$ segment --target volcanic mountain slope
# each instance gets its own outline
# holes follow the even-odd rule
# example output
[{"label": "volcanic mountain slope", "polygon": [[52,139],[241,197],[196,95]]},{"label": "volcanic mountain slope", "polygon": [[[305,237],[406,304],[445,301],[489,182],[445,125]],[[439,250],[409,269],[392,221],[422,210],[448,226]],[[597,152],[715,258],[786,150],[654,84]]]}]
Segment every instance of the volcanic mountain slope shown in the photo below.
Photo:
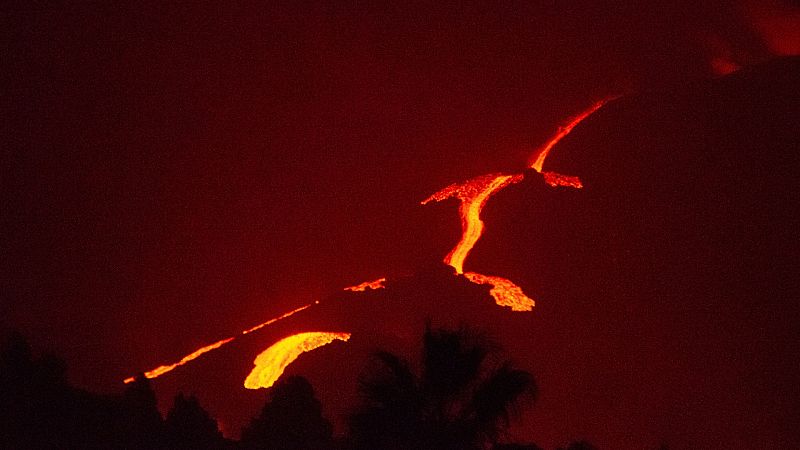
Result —
[{"label": "volcanic mountain slope", "polygon": [[226,405],[209,405],[229,428],[239,427],[244,419],[232,405],[242,402],[256,410],[263,397],[240,387],[251,366],[241,365],[281,338],[302,331],[352,332],[348,343],[336,342],[299,357],[285,372],[305,374],[312,380],[330,417],[339,418],[353,403],[357,376],[371,351],[380,346],[412,356],[427,318],[437,325],[473,324],[497,336],[509,353],[540,380],[541,399],[517,434],[535,439],[538,444],[549,448],[573,438],[585,438],[603,448],[649,448],[666,441],[673,448],[780,448],[795,442],[800,400],[795,386],[800,378],[798,259],[798,200],[800,97],[800,60],[787,59],[674,91],[644,94],[615,101],[578,126],[549,157],[544,169],[580,176],[584,189],[547,186],[539,173],[529,170],[523,181],[504,190],[487,203],[483,215],[487,230],[470,255],[469,268],[509,277],[538,300],[533,312],[517,313],[495,305],[486,286],[473,285],[442,264],[433,264],[412,277],[389,279],[385,289],[337,293],[298,315],[234,342],[215,357],[198,360],[191,373],[160,382],[170,388],[201,392],[231,388]]},{"label": "volcanic mountain slope", "polygon": [[[800,59],[785,59],[674,92],[646,94],[613,102],[575,130],[548,159],[549,170],[580,175],[585,187],[582,191],[552,190],[530,178],[498,195],[483,211],[488,234],[473,252],[473,264],[493,273],[504,273],[538,297],[527,353],[535,363],[543,392],[540,403],[530,418],[541,436],[564,430],[586,436],[604,448],[642,448],[664,439],[673,448],[775,448],[796,446],[800,394],[796,388],[800,378],[800,290],[798,283],[800,204]],[[629,436],[627,429],[649,430],[649,436]]]}]

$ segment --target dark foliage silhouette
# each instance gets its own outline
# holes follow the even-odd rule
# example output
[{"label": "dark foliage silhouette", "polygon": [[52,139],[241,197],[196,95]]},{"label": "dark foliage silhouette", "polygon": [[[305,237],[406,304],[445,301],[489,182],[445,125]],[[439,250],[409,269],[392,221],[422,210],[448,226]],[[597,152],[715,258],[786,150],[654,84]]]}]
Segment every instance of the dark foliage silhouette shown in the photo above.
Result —
[{"label": "dark foliage silhouette", "polygon": [[[331,422],[322,417],[322,408],[309,382],[301,376],[286,377],[268,391],[265,406],[242,432],[242,439],[238,443],[222,437],[216,422],[195,397],[178,394],[165,419],[160,415],[151,382],[141,375],[119,395],[98,395],[70,386],[66,377],[66,365],[58,358],[48,355],[36,358],[22,335],[12,334],[0,349],[0,448],[18,449],[217,449],[324,450],[343,449],[542,450],[537,445],[512,443],[506,431],[522,406],[535,400],[537,389],[531,374],[513,367],[500,357],[500,347],[476,331],[463,327],[454,331],[427,328],[424,333],[421,369],[418,374],[410,363],[391,353],[380,350],[359,381],[362,403],[350,418],[350,435],[333,439]],[[586,441],[569,444],[566,450],[595,450]]]},{"label": "dark foliage silhouette", "polygon": [[363,403],[350,419],[353,446],[358,449],[480,449],[490,448],[503,438],[511,419],[525,401],[533,402],[537,391],[532,374],[512,367],[509,362],[498,360],[499,347],[488,338],[472,330],[463,327],[455,331],[435,330],[428,327],[424,332],[421,374],[416,374],[408,362],[390,352],[380,351],[375,354],[373,365],[367,369],[361,378],[359,388]]},{"label": "dark foliage silhouette", "polygon": [[165,421],[165,428],[167,443],[171,448],[180,449],[213,449],[222,447],[224,440],[215,420],[200,405],[197,399],[193,396],[186,397],[180,392],[175,398],[173,406],[167,414]]},{"label": "dark foliage silhouette", "polygon": [[0,353],[0,448],[20,449],[143,449],[230,448],[232,443],[223,439],[216,428],[215,423],[193,398],[184,401],[180,406],[176,405],[165,424],[157,408],[156,397],[148,380],[141,376],[120,395],[99,395],[69,386],[66,377],[66,365],[57,357],[46,355],[35,359],[24,337],[13,333],[5,342]]},{"label": "dark foliage silhouette", "polygon": [[304,377],[292,376],[281,381],[269,390],[266,403],[258,416],[243,430],[241,444],[245,449],[306,450],[322,450],[331,446],[332,426],[322,415],[321,403],[315,398],[312,386]]}]

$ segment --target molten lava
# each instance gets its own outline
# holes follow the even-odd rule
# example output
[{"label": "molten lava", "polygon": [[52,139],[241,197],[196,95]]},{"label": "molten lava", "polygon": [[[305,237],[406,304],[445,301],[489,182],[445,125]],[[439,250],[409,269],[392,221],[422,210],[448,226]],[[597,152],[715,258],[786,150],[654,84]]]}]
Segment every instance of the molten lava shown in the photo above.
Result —
[{"label": "molten lava", "polygon": [[467,279],[476,284],[492,286],[490,293],[495,300],[497,305],[509,307],[514,311],[531,311],[535,304],[534,300],[525,295],[521,288],[508,279],[496,276],[490,276],[472,272],[468,272],[463,274]]},{"label": "molten lava", "polygon": [[554,172],[541,172],[544,179],[547,184],[553,187],[563,186],[568,187],[579,189],[583,188],[583,185],[580,179],[576,176],[572,176],[564,175]]},{"label": "molten lava", "polygon": [[530,167],[541,173],[543,168],[544,163],[549,153],[555,145],[565,137],[581,122],[607,103],[611,99],[606,99],[597,102],[570,120],[566,125],[559,127],[558,132],[544,145],[540,149],[536,154],[536,158],[530,165]]},{"label": "molten lava", "polygon": [[485,204],[492,195],[507,186],[522,181],[523,175],[506,175],[490,174],[471,179],[464,183],[451,185],[435,193],[430,197],[422,202],[423,205],[433,201],[440,201],[453,197],[461,201],[459,209],[462,227],[462,238],[449,254],[445,257],[444,262],[454,268],[458,274],[462,274],[470,281],[477,284],[488,284],[492,286],[490,292],[498,305],[510,307],[514,311],[531,311],[535,301],[525,295],[521,289],[511,281],[501,277],[489,276],[471,272],[463,273],[463,266],[464,261],[482,234],[484,227],[480,214]]},{"label": "molten lava", "polygon": [[[460,201],[459,209],[462,231],[462,238],[443,260],[472,283],[491,286],[490,293],[498,305],[508,307],[515,311],[531,311],[535,304],[534,300],[525,295],[521,288],[506,278],[463,271],[464,261],[482,234],[485,225],[479,215],[490,197],[504,188],[523,179],[523,175],[490,174],[473,178],[463,183],[454,183],[435,193],[420,203],[424,204],[455,198]],[[289,336],[271,346],[255,358],[255,367],[243,384],[248,388],[270,387],[280,376],[286,367],[301,354],[337,340],[348,341],[350,333],[310,332]],[[552,148],[583,120],[606,104],[610,99],[595,103],[564,126],[537,152],[535,159],[530,166],[542,175],[546,184],[554,187],[563,186],[581,189],[583,185],[578,177],[541,171],[545,161]],[[148,378],[155,378],[193,360],[234,340],[237,337],[230,337],[194,351],[176,363],[160,366],[143,374]],[[248,334],[308,308],[313,304],[307,304],[241,332],[239,336]],[[344,288],[349,291],[357,292],[384,288],[385,277]],[[124,379],[125,384],[134,381],[134,377]]]},{"label": "molten lava", "polygon": [[373,290],[384,288],[384,284],[386,280],[386,277],[375,280],[364,282],[354,286],[350,286],[343,289],[347,291],[358,292],[363,292],[368,289]]},{"label": "molten lava", "polygon": [[348,341],[351,335],[347,333],[325,332],[304,332],[287,337],[274,344],[257,356],[254,362],[255,366],[244,382],[244,387],[249,389],[268,388],[272,386],[282,374],[286,367],[299,357],[302,353],[307,352],[328,344],[336,340]]},{"label": "molten lava", "polygon": [[[534,300],[525,295],[520,287],[509,280],[501,277],[485,275],[472,272],[464,273],[463,268],[464,261],[482,234],[484,227],[480,214],[484,206],[491,196],[507,186],[522,181],[523,175],[490,174],[473,178],[463,183],[454,183],[435,193],[420,203],[424,205],[433,201],[440,201],[454,197],[460,200],[459,212],[462,226],[462,238],[443,261],[454,268],[456,272],[476,284],[491,285],[490,293],[498,305],[510,307],[514,311],[531,311],[535,304]],[[568,124],[559,128],[558,132],[537,152],[536,157],[530,166],[542,175],[545,183],[553,187],[563,186],[580,189],[584,186],[578,177],[542,171],[545,160],[553,147],[573,130],[578,124],[611,100],[607,99],[595,103],[590,107],[570,120]]]},{"label": "molten lava", "polygon": [[[283,314],[275,318],[269,320],[253,327],[247,330],[242,331],[241,334],[244,335],[258,330],[264,327],[302,311],[312,306],[312,304],[307,304]],[[319,303],[318,300],[315,304]]]},{"label": "molten lava", "polygon": [[[234,337],[229,337],[231,338],[224,339],[210,345],[201,348],[184,357],[179,361],[172,364],[160,366],[150,371],[144,373],[145,378],[154,378],[171,371],[177,367],[185,364],[197,358],[203,354],[218,348],[234,339]],[[130,377],[124,380],[126,384],[135,381],[135,377]]]},{"label": "molten lava", "polygon": [[[237,337],[231,337],[219,341],[196,350],[175,363],[167,365],[163,365],[144,373],[145,378],[155,378],[191,361],[206,353],[216,349],[234,340]],[[274,318],[241,332],[240,335],[244,335],[252,332],[290,316],[308,308],[313,304],[307,304]],[[134,381],[136,377],[130,377],[123,380],[126,384]]]},{"label": "molten lava", "polygon": [[522,175],[489,174],[471,179],[463,183],[455,183],[435,193],[420,203],[424,205],[432,201],[441,201],[453,197],[459,199],[461,203],[459,209],[462,227],[462,237],[460,241],[446,257],[444,261],[455,269],[458,274],[462,274],[464,261],[482,234],[484,225],[480,217],[481,210],[492,195],[510,184],[516,183],[522,180]]}]

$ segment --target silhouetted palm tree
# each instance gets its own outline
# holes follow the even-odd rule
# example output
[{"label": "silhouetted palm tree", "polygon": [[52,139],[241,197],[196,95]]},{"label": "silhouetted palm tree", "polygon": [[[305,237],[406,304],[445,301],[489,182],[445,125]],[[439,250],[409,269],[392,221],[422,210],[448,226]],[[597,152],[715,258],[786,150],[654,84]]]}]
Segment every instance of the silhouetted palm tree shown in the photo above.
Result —
[{"label": "silhouetted palm tree", "polygon": [[499,347],[486,337],[464,327],[454,331],[434,330],[427,326],[424,336],[421,374],[415,374],[408,362],[389,352],[381,351],[375,354],[375,364],[361,376],[359,388],[363,403],[350,419],[351,434],[354,446],[359,449],[489,449],[498,442],[524,399],[533,401],[536,393],[535,381],[530,373],[513,368],[509,362],[498,360]]}]

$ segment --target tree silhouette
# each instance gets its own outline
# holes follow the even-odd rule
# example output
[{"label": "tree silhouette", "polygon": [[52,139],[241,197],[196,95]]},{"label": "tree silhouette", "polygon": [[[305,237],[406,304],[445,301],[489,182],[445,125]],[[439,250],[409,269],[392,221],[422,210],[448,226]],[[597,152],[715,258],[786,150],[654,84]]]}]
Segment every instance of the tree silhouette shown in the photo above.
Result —
[{"label": "tree silhouette", "polygon": [[185,397],[181,392],[175,397],[173,405],[167,414],[165,422],[166,441],[172,449],[215,449],[223,447],[224,440],[215,420],[200,405],[195,396]]},{"label": "tree silhouette", "polygon": [[5,341],[0,352],[0,448],[51,447],[64,440],[71,430],[72,418],[70,407],[71,390],[66,383],[66,366],[63,361],[53,355],[45,355],[39,358],[34,358],[28,343],[19,333],[12,333]]},{"label": "tree silhouette", "polygon": [[498,361],[499,347],[487,337],[465,327],[452,331],[431,329],[429,325],[424,332],[421,375],[415,374],[408,362],[389,352],[380,351],[375,354],[374,363],[361,377],[359,387],[363,405],[350,417],[351,436],[356,449],[481,449],[490,448],[499,442],[523,400],[534,401],[536,392],[536,386],[533,376],[527,372],[513,368],[508,361]]},{"label": "tree silhouette", "polygon": [[138,448],[156,448],[163,441],[164,431],[163,420],[157,408],[157,399],[149,380],[143,376],[138,376],[125,390],[123,394],[121,432],[125,441]]},{"label": "tree silhouette", "polygon": [[278,383],[269,390],[267,400],[259,416],[253,419],[249,425],[243,429],[241,442],[243,447],[247,449],[303,450],[322,450],[331,446],[332,426],[322,415],[320,402],[315,398],[313,388],[305,378],[298,376],[291,376]]}]

